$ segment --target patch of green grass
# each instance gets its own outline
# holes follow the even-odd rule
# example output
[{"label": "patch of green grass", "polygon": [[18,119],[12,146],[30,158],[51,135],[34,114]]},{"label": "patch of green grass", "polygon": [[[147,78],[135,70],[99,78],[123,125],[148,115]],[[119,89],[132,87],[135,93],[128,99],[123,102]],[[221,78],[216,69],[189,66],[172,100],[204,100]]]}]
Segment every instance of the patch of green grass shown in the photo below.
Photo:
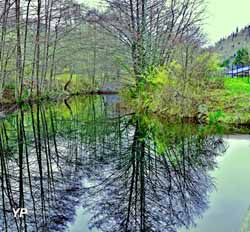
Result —
[{"label": "patch of green grass", "polygon": [[223,116],[219,120],[224,123],[231,124],[249,124],[250,122],[250,84],[247,77],[241,78],[243,77],[233,78],[227,77],[225,78],[215,78],[211,79],[211,82],[217,81],[219,80],[223,82],[223,88],[216,88],[209,91],[207,98],[209,99],[207,103],[209,106],[209,110],[213,116],[217,112],[223,112]]},{"label": "patch of green grass", "polygon": [[[64,74],[57,75],[55,79],[60,82],[60,83],[64,85],[68,82],[70,78],[70,74],[68,73],[62,73]],[[73,74],[71,82],[72,85],[77,85],[78,83],[78,76],[75,74]]]},{"label": "patch of green grass", "polygon": [[224,81],[224,83],[225,89],[231,91],[235,93],[250,93],[250,83],[248,83],[248,78],[226,78]]},{"label": "patch of green grass", "polygon": [[209,119],[209,123],[211,124],[215,124],[219,122],[220,120],[220,118],[222,118],[224,114],[222,111],[215,111],[217,112],[212,112],[208,115]]},{"label": "patch of green grass", "polygon": [[[74,91],[88,89],[95,89],[95,88],[91,86],[91,79],[88,77],[83,76],[75,74],[73,74],[72,79],[70,83],[69,88],[74,89]],[[64,74],[57,75],[55,79],[56,79],[58,83],[61,87],[62,88],[64,87],[66,83],[70,80],[70,74],[68,73],[62,73]]]}]

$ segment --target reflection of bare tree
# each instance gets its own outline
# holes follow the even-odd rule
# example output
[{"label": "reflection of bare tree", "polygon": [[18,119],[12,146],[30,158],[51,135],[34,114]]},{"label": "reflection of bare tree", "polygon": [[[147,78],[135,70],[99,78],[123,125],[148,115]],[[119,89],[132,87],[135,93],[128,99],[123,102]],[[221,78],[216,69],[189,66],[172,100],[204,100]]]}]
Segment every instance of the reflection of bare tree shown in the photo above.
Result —
[{"label": "reflection of bare tree", "polygon": [[[26,113],[23,108],[13,116],[8,118],[0,123],[0,184],[1,188],[0,201],[0,231],[64,231],[68,222],[73,220],[75,213],[75,206],[79,205],[82,193],[81,180],[84,173],[83,162],[84,158],[83,154],[87,153],[87,148],[94,147],[94,140],[97,144],[104,139],[98,139],[97,133],[111,133],[113,125],[107,130],[106,110],[102,99],[97,99],[91,96],[86,102],[80,103],[73,101],[74,109],[74,114],[71,108],[71,104],[67,102],[65,110],[60,111],[64,106],[57,108],[50,105],[46,106],[38,105],[30,106]],[[22,218],[15,218],[12,209],[22,208],[24,207],[28,208],[29,214]],[[96,106],[95,114],[92,112]],[[70,116],[65,116],[70,111]],[[93,128],[95,128],[95,134],[93,134]],[[104,123],[96,123],[99,121]]]},{"label": "reflection of bare tree", "polygon": [[[51,107],[47,112],[43,106],[36,105],[35,108],[31,107],[29,113],[24,115],[23,109],[8,121],[1,124],[0,146],[1,156],[1,184],[0,223],[0,228],[6,231],[58,231],[58,228],[64,229],[67,222],[73,219],[74,213],[74,209],[71,205],[79,204],[79,197],[81,193],[79,185],[79,172],[70,171],[69,164],[74,162],[73,157],[67,157],[71,150],[65,147],[63,137],[59,135],[59,130],[56,131],[53,112]],[[12,209],[22,208],[27,207],[30,215],[15,219]],[[5,124],[9,124],[7,129]],[[66,144],[70,146],[70,141]],[[69,167],[64,169],[63,167]]]},{"label": "reflection of bare tree", "polygon": [[[132,128],[122,134],[122,142],[116,150],[109,152],[108,148],[102,157],[95,157],[90,160],[89,164],[92,175],[88,180],[86,188],[86,194],[84,206],[88,208],[92,213],[91,225],[105,231],[176,231],[179,227],[184,226],[189,227],[193,222],[195,216],[199,216],[207,206],[207,196],[213,185],[212,181],[207,172],[212,169],[216,164],[215,159],[218,154],[220,148],[224,149],[221,138],[194,136],[173,136],[174,143],[166,144],[163,154],[158,154],[157,149],[157,145],[147,130],[140,125],[140,121],[136,120],[134,127],[134,134],[130,134]],[[94,165],[95,169],[91,169]]]},{"label": "reflection of bare tree", "polygon": [[[97,227],[102,231],[175,231],[180,226],[188,226],[193,223],[194,217],[201,214],[207,205],[207,195],[212,186],[212,181],[207,172],[216,166],[215,158],[223,144],[220,138],[181,134],[176,136],[171,133],[158,133],[145,125],[140,118],[128,116],[121,117],[112,110],[108,109],[102,98],[88,97],[83,103],[69,99],[65,102],[65,106],[56,107],[39,105],[30,106],[26,113],[23,109],[0,123],[0,225],[1,231],[65,231],[68,223],[73,220],[76,206],[83,200],[85,206],[92,214],[90,226]],[[22,218],[14,218],[12,208],[28,207],[29,215]]]}]

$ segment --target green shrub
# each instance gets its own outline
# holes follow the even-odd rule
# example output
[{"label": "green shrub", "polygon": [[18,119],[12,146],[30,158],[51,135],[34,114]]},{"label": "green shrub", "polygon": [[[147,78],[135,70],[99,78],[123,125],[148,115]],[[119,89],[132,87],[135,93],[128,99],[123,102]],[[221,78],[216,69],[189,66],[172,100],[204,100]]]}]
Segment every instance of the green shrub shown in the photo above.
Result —
[{"label": "green shrub", "polygon": [[[219,63],[216,56],[214,56],[208,53],[204,53],[195,57],[190,65],[191,66],[184,66],[176,61],[172,61],[168,65],[159,67],[150,66],[143,76],[141,74],[139,83],[132,85],[129,90],[123,91],[123,95],[128,100],[128,104],[132,105],[133,109],[138,112],[148,111],[163,115],[167,117],[172,117],[187,118],[196,117],[198,110],[198,106],[203,103],[205,94],[209,87],[209,77],[210,73],[217,69]],[[222,85],[218,80],[217,85]]]},{"label": "green shrub", "polygon": [[219,122],[220,120],[224,115],[225,114],[221,111],[215,111],[217,112],[213,112],[209,113],[208,117],[209,119],[209,124],[215,124]]}]

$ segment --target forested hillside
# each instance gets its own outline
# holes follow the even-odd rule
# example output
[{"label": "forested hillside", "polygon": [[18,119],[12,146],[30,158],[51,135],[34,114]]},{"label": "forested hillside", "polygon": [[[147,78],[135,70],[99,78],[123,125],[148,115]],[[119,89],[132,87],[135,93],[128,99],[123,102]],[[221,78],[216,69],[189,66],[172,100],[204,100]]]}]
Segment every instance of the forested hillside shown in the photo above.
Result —
[{"label": "forested hillside", "polygon": [[227,37],[221,39],[217,42],[213,48],[213,50],[217,52],[220,56],[222,61],[229,59],[231,64],[236,54],[239,49],[245,48],[248,50],[250,50],[250,25],[249,25],[241,29],[237,28],[236,28],[235,32],[233,32]]}]

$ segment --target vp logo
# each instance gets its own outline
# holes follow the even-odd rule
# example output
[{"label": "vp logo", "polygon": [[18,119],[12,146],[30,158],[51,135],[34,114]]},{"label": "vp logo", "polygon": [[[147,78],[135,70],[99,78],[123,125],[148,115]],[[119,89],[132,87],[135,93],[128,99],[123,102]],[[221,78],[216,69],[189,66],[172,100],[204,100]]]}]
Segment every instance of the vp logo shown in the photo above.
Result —
[{"label": "vp logo", "polygon": [[14,217],[17,218],[18,217],[22,218],[24,216],[22,215],[27,215],[28,212],[27,208],[19,208],[15,209],[13,208]]}]

